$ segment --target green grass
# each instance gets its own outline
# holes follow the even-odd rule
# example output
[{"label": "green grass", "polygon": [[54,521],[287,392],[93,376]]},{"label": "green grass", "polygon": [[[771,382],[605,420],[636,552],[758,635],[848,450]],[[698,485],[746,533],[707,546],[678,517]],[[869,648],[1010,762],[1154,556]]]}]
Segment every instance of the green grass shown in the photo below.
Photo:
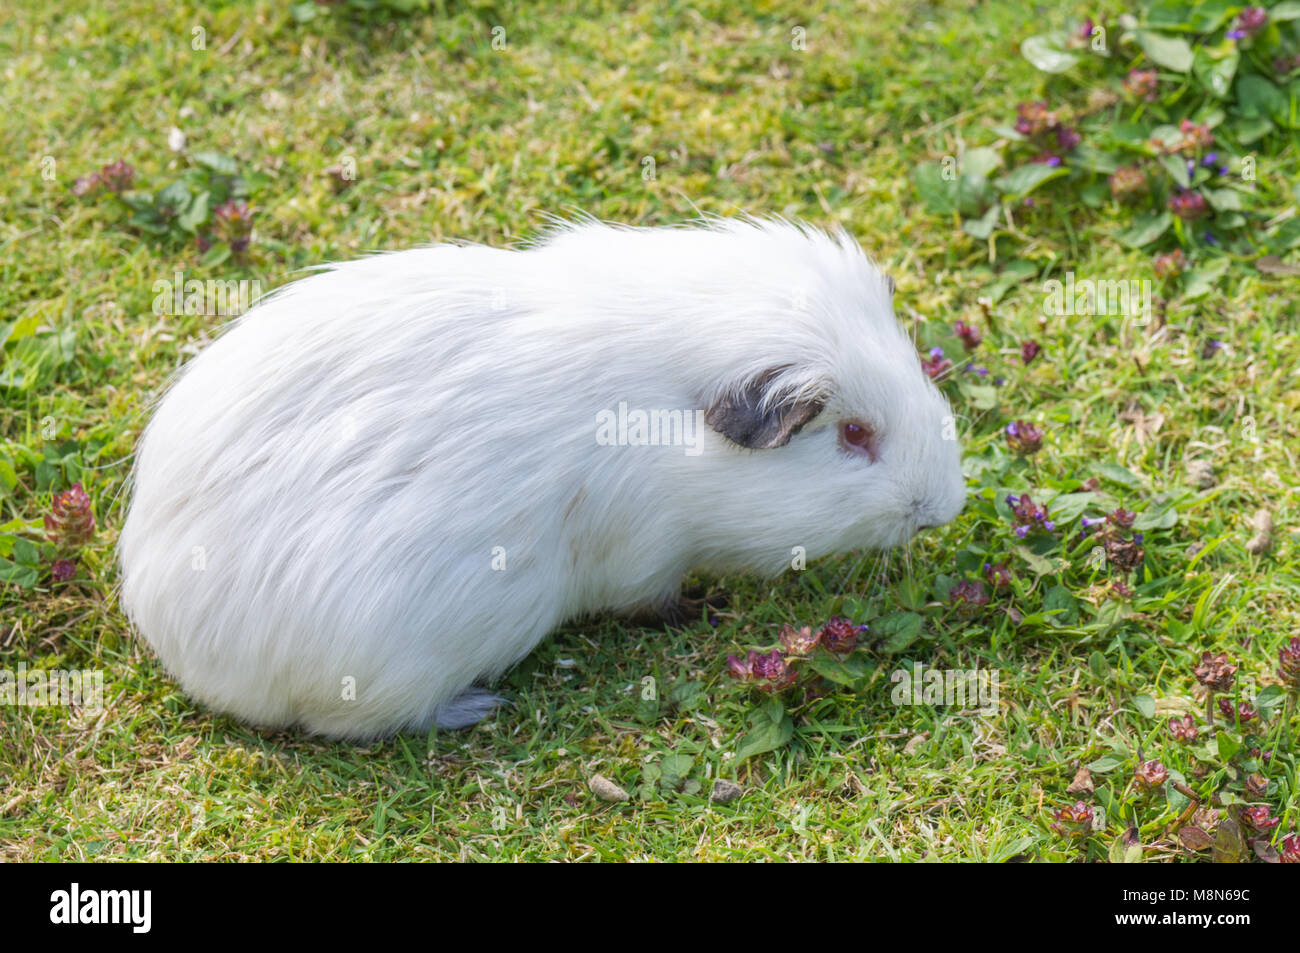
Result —
[{"label": "green grass", "polygon": [[[986,321],[978,304],[1009,255],[922,211],[909,179],[916,165],[985,142],[1043,82],[1014,48],[1056,11],[1056,5],[756,2],[747,14],[725,3],[451,4],[437,17],[351,23],[337,15],[298,25],[286,5],[260,0],[213,5],[119,0],[66,5],[17,0],[0,26],[0,143],[12,166],[0,183],[0,323],[35,317],[42,328],[75,332],[75,352],[40,386],[0,390],[0,449],[14,462],[15,486],[0,489],[0,531],[36,538],[51,492],[80,477],[92,497],[100,529],[71,585],[0,589],[0,667],[99,668],[106,674],[106,712],[0,706],[0,859],[698,859],[976,859],[1104,857],[1128,823],[1114,818],[1086,843],[1070,843],[1047,828],[1079,765],[1114,755],[1117,767],[1094,774],[1098,790],[1122,801],[1139,752],[1182,772],[1197,793],[1239,788],[1239,767],[1174,746],[1163,729],[1170,712],[1203,710],[1191,671],[1202,650],[1224,651],[1262,688],[1274,682],[1278,647],[1300,628],[1296,533],[1300,396],[1294,279],[1239,266],[1206,298],[1164,300],[1153,326],[1043,314],[1040,282],[1012,288]],[[991,409],[958,404],[975,498],[961,518],[884,564],[858,553],[765,583],[741,577],[700,581],[730,598],[718,621],[663,632],[603,618],[567,625],[507,678],[508,709],[466,734],[400,737],[364,748],[253,730],[195,708],[131,634],[115,603],[112,551],[123,513],[123,480],[151,397],[222,319],[152,314],[153,282],[172,277],[257,278],[269,289],[315,263],[452,237],[502,244],[530,235],[546,212],[579,208],[611,220],[650,224],[749,210],[845,224],[897,279],[899,315],[931,343],[956,319],[979,320],[988,337],[975,359],[1008,378]],[[737,765],[734,754],[756,700],[726,674],[726,654],[771,644],[781,623],[818,625],[836,611],[874,620],[909,609],[924,615],[922,637],[893,654],[875,645],[860,689],[790,703],[798,730],[790,744]],[[255,184],[256,233],[249,256],[205,271],[193,243],[140,236],[109,203],[72,197],[71,181],[121,157],[136,167],[137,185],[159,188],[186,165],[166,144],[171,125],[185,130],[190,150],[226,153]],[[1169,504],[1177,522],[1146,530],[1146,564],[1131,601],[1104,597],[1083,553],[1038,577],[992,501],[1007,492],[1067,493],[1095,475],[1113,505],[1153,515]],[[1149,259],[1111,240],[1120,215],[1042,204],[1018,223],[1030,239],[1017,254],[1042,268],[1104,278],[1150,278]],[[1000,673],[1001,701],[993,716],[890,703],[890,672],[906,661]],[[1269,722],[1268,803],[1289,832],[1300,819],[1293,706]],[[935,597],[986,558],[1011,560],[1017,591],[969,617]],[[1178,803],[1158,801],[1138,815],[1146,860],[1191,856],[1161,836]],[[1029,463],[1008,458],[999,428],[1016,417],[1042,423],[1046,446]],[[675,754],[691,758],[686,791],[642,783],[645,768]],[[1285,214],[1297,146],[1260,172]],[[1248,517],[1266,507],[1277,525],[1270,553],[1247,553]],[[586,787],[598,772],[634,793],[626,804],[603,804]],[[725,806],[706,798],[713,777],[741,780],[746,796]],[[336,193],[326,170],[348,155],[358,162],[356,183]],[[1064,621],[1043,615],[1045,593],[1060,585],[1073,596]],[[1212,462],[1218,483],[1207,490],[1188,485],[1191,458]],[[1017,345],[1032,335],[1045,354],[1025,369]],[[792,27],[806,27],[807,50],[791,49]],[[654,677],[659,700],[641,700],[644,678]],[[507,49],[491,48],[496,25],[506,27]],[[194,27],[205,29],[206,49],[191,49]],[[1200,355],[1208,339],[1226,342],[1212,358]]]}]

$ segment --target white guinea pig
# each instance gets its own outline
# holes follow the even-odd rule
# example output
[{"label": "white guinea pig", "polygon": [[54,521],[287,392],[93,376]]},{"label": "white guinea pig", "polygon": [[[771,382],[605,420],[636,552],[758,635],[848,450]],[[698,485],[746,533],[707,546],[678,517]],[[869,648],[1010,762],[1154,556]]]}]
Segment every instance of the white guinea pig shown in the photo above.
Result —
[{"label": "white guinea pig", "polygon": [[475,684],[496,678],[571,616],[671,603],[688,570],[782,572],[801,546],[808,559],[854,549],[893,547],[958,515],[966,495],[953,419],[891,311],[892,282],[874,268],[851,238],[785,222],[744,219],[668,228],[628,228],[586,221],[555,226],[541,242],[518,251],[450,244],[367,257],[289,284],[255,307],[187,366],[162,400],[138,445],[133,494],[119,544],[122,604],[140,633],[189,693],[215,709],[265,727],[297,727],[356,740],[414,728],[469,726],[487,715],[500,699]]}]

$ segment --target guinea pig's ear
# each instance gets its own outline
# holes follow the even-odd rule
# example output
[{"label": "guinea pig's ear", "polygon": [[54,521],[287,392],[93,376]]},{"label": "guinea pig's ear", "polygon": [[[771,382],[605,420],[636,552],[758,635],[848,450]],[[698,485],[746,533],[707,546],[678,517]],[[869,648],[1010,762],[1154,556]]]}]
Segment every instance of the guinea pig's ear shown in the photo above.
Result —
[{"label": "guinea pig's ear", "polygon": [[824,408],[825,398],[800,398],[794,391],[769,395],[773,381],[787,368],[774,368],[748,382],[739,392],[728,391],[719,396],[705,414],[705,420],[713,429],[738,445],[752,449],[770,449],[783,446]]}]

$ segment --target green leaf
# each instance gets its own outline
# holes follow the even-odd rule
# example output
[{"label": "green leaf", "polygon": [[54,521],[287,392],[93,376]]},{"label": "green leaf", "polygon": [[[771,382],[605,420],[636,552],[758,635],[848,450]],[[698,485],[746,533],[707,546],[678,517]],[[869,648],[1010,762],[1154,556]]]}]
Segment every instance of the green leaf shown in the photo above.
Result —
[{"label": "green leaf", "polygon": [[1195,300],[1211,291],[1230,266],[1227,258],[1221,258],[1214,260],[1199,268],[1190,270],[1183,275],[1182,280],[1183,296],[1189,300]]},{"label": "green leaf", "polygon": [[1229,816],[1221,819],[1216,828],[1212,854],[1213,863],[1237,863],[1241,861],[1245,852],[1239,825],[1235,819]]},{"label": "green leaf", "polygon": [[1166,210],[1159,213],[1149,213],[1137,218],[1132,226],[1116,236],[1119,241],[1128,247],[1136,249],[1141,248],[1152,243],[1161,237],[1172,226],[1172,217]]},{"label": "green leaf", "polygon": [[187,208],[177,219],[178,226],[184,230],[193,233],[209,218],[209,208],[210,192],[204,191],[194,198]]},{"label": "green leaf", "polygon": [[659,762],[660,786],[665,789],[676,790],[683,784],[693,767],[695,759],[689,755],[681,754],[668,754]]},{"label": "green leaf", "polygon": [[1300,245],[1300,217],[1294,217],[1283,222],[1268,234],[1268,248],[1274,252],[1282,252]]},{"label": "green leaf", "polygon": [[1156,711],[1154,698],[1148,694],[1139,694],[1132,699],[1135,707],[1142,716],[1149,719],[1154,718]]},{"label": "green leaf", "polygon": [[1232,123],[1232,129],[1237,139],[1244,145],[1249,145],[1269,135],[1275,129],[1275,125],[1270,118],[1262,116],[1238,119]]},{"label": "green leaf", "polygon": [[750,731],[743,736],[736,750],[736,762],[739,763],[751,757],[773,751],[787,744],[794,735],[794,721],[782,710],[779,720],[772,719],[768,705],[753,712],[749,717]]},{"label": "green leaf", "polygon": [[1156,64],[1176,72],[1185,73],[1191,69],[1193,62],[1193,55],[1191,47],[1187,41],[1179,37],[1170,36],[1149,30],[1138,30],[1137,35],[1138,42],[1151,60]]},{"label": "green leaf", "polygon": [[1231,44],[1229,52],[1217,58],[1212,55],[1203,48],[1196,50],[1193,67],[1194,74],[1205,89],[1218,99],[1226,99],[1230,95],[1233,81],[1239,64],[1240,54],[1235,44]]},{"label": "green leaf", "polygon": [[819,654],[810,659],[807,664],[818,674],[836,684],[851,687],[856,684],[857,678],[843,663],[836,659]]},{"label": "green leaf", "polygon": [[897,653],[903,651],[920,637],[923,626],[923,618],[916,612],[893,612],[874,621],[871,628],[873,634],[884,639],[880,649],[884,653]]},{"label": "green leaf", "polygon": [[956,177],[949,179],[944,178],[945,170],[939,163],[923,163],[916,168],[913,174],[913,183],[920,199],[930,214],[947,215],[957,211],[958,201],[958,185]]},{"label": "green leaf", "polygon": [[1224,188],[1216,189],[1204,188],[1202,192],[1211,206],[1218,212],[1233,211],[1242,211],[1241,193],[1232,188]]},{"label": "green leaf", "polygon": [[981,178],[985,178],[1003,163],[1002,156],[998,150],[987,147],[968,149],[962,157],[960,163],[960,171],[965,174]]},{"label": "green leaf", "polygon": [[1198,0],[1187,13],[1184,20],[1185,28],[1196,33],[1206,34],[1215,32],[1242,4],[1236,0]]},{"label": "green leaf", "polygon": [[191,161],[198,165],[223,175],[234,176],[238,174],[238,168],[234,159],[219,153],[211,151],[192,153],[189,157]]},{"label": "green leaf", "polygon": [[1264,77],[1254,74],[1238,77],[1236,91],[1238,106],[1242,115],[1248,117],[1267,117],[1284,126],[1289,126],[1291,121],[1288,97],[1276,86]]},{"label": "green leaf", "polygon": [[1021,45],[1021,54],[1037,69],[1050,73],[1062,73],[1073,67],[1079,60],[1078,55],[1061,49],[1058,38],[1054,36],[1044,35],[1037,35],[1026,38]]},{"label": "green leaf", "polygon": [[1269,10],[1269,19],[1274,23],[1286,22],[1300,19],[1300,0],[1286,0]]},{"label": "green leaf", "polygon": [[1112,674],[1108,661],[1102,653],[1094,650],[1089,657],[1089,668],[1092,674],[1100,678],[1107,678]]},{"label": "green leaf", "polygon": [[30,540],[20,537],[16,537],[13,542],[13,553],[14,561],[27,566],[38,567],[42,561],[40,548]]},{"label": "green leaf", "polygon": [[1049,575],[1058,572],[1058,567],[1055,562],[1034,552],[1024,545],[1015,545],[1012,550],[1023,559],[1037,576]]},{"label": "green leaf", "polygon": [[1097,496],[1090,492],[1078,492],[1058,495],[1050,500],[1049,507],[1053,521],[1059,526],[1072,521],[1079,517],[1089,505],[1097,502]]},{"label": "green leaf", "polygon": [[1111,771],[1125,763],[1125,759],[1114,755],[1106,755],[1086,765],[1089,771],[1094,774],[1102,774]]},{"label": "green leaf", "polygon": [[1001,207],[998,203],[989,207],[981,217],[968,219],[963,222],[963,231],[975,238],[982,240],[987,239],[992,232],[997,223],[998,218],[1001,212]]},{"label": "green leaf", "polygon": [[1220,758],[1226,762],[1232,759],[1241,749],[1242,745],[1226,731],[1220,730],[1217,735],[1217,748]]},{"label": "green leaf", "polygon": [[1160,161],[1168,173],[1181,188],[1186,189],[1190,187],[1191,182],[1187,168],[1187,160],[1178,155],[1170,155],[1161,157]]},{"label": "green leaf", "polygon": [[37,569],[27,566],[20,566],[0,556],[0,582],[11,584],[24,589],[31,589],[35,587],[39,579],[39,573]]},{"label": "green leaf", "polygon": [[1048,616],[1049,624],[1056,626],[1064,626],[1073,625],[1078,619],[1077,600],[1067,588],[1057,585],[1048,590],[1044,597],[1043,604],[1044,613],[1052,613]]},{"label": "green leaf", "polygon": [[1051,166],[1044,163],[1032,163],[1017,168],[995,180],[994,184],[1009,198],[1019,198],[1028,194],[1046,182],[1068,174],[1068,169],[1063,166]]},{"label": "green leaf", "polygon": [[1287,696],[1286,691],[1279,685],[1270,685],[1261,690],[1256,697],[1254,703],[1256,708],[1263,712],[1269,711],[1282,705],[1285,701]]}]

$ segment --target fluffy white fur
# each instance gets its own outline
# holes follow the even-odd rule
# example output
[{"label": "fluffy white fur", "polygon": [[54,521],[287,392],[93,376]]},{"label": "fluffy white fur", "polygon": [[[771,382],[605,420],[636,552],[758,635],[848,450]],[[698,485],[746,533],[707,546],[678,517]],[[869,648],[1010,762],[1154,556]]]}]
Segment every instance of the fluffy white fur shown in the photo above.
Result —
[{"label": "fluffy white fur", "polygon": [[[668,601],[688,570],[783,572],[800,545],[810,558],[860,548],[894,546],[960,512],[965,492],[948,406],[921,370],[915,348],[893,318],[889,284],[850,238],[776,221],[738,220],[679,228],[631,229],[589,222],[559,226],[523,251],[445,244],[364,258],[292,283],[254,308],[190,364],[162,400],[139,445],[131,504],[120,540],[123,606],[143,637],[194,698],[253,723],[357,739],[435,723],[457,728],[487,715],[496,699],[473,684],[496,678],[570,616]],[[618,408],[701,410],[758,378],[770,380],[766,401],[819,396],[827,406],[783,447],[750,451],[705,427],[698,456],[671,446],[601,446],[596,439],[598,411]],[[840,446],[837,424],[848,417],[870,422],[880,436],[875,463]]]}]

